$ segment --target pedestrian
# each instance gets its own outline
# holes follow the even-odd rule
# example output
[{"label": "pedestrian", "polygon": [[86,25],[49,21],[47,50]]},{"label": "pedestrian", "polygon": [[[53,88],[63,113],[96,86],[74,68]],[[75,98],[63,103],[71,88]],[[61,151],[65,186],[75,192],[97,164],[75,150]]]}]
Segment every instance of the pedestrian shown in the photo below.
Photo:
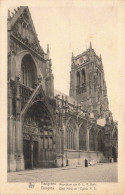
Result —
[{"label": "pedestrian", "polygon": [[88,162],[86,158],[85,161],[85,167],[88,167]]}]

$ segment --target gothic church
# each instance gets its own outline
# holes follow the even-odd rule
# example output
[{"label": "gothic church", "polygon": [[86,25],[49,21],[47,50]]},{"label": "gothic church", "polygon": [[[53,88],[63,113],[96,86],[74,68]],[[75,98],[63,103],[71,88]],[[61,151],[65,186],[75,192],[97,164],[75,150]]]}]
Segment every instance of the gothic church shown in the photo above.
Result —
[{"label": "gothic church", "polygon": [[84,52],[76,56],[72,55],[71,60],[70,83],[70,89],[69,96],[54,89],[54,77],[52,71],[52,62],[49,56],[49,47],[47,44],[47,52],[44,51],[40,45],[30,13],[29,8],[25,6],[22,6],[15,9],[13,14],[8,13],[8,25],[7,23],[8,36],[8,119],[8,171],[18,171],[27,169],[57,167],[75,165],[84,165],[85,159],[89,161],[94,160],[97,162],[117,162],[118,148],[117,139],[118,135],[117,124],[114,120],[108,106],[107,89],[104,74],[102,59],[96,55],[96,54],[90,42],[90,47]]}]

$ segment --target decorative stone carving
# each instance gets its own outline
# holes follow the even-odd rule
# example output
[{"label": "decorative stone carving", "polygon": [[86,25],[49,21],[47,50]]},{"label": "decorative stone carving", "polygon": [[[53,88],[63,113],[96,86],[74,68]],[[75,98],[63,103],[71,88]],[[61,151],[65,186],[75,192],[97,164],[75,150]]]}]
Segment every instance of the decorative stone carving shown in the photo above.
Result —
[{"label": "decorative stone carving", "polygon": [[42,76],[40,75],[38,75],[38,83],[41,83],[42,81]]},{"label": "decorative stone carving", "polygon": [[19,18],[16,22],[11,28],[12,32],[11,30],[11,36],[13,36],[17,39],[27,47],[29,47],[29,49],[31,49],[36,53],[42,57],[44,58],[44,53],[39,44],[39,40],[37,43],[36,38],[36,36],[35,38],[34,32],[32,28],[32,26],[29,19],[28,13],[25,10],[24,12]]},{"label": "decorative stone carving", "polygon": [[34,133],[38,133],[38,128],[37,127],[33,127],[24,125],[23,128],[23,132],[26,133],[30,133],[28,134]]},{"label": "decorative stone carving", "polygon": [[26,10],[25,9],[22,15],[22,17],[26,24],[29,24],[30,22],[29,16]]}]

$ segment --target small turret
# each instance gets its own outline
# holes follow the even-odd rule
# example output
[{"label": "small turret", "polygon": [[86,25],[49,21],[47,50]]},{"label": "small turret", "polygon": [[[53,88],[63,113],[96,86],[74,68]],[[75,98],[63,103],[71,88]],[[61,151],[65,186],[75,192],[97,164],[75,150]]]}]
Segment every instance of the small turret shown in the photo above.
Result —
[{"label": "small turret", "polygon": [[14,8],[15,14],[17,12],[16,8],[15,10]]},{"label": "small turret", "polygon": [[11,19],[10,10],[8,10],[8,21]]},{"label": "small turret", "polygon": [[102,62],[102,58],[100,53],[100,59]]},{"label": "small turret", "polygon": [[92,50],[92,45],[90,41],[90,50]]},{"label": "small turret", "polygon": [[49,44],[47,44],[47,59],[49,59],[49,55],[50,53],[49,48]]},{"label": "small turret", "polygon": [[73,64],[74,59],[74,55],[72,51],[71,63],[72,62]]}]

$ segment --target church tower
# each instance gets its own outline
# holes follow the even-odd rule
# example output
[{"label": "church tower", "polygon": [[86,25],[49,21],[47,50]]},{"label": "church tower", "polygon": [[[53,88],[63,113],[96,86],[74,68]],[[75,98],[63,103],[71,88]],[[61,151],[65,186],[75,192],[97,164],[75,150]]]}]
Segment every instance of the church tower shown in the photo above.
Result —
[{"label": "church tower", "polygon": [[104,117],[108,114],[109,110],[108,103],[107,92],[106,81],[105,83],[104,73],[101,54],[99,58],[92,47],[91,42],[90,43],[90,47],[84,52],[76,56],[72,55],[74,54],[72,53],[71,63],[70,80],[70,96],[74,98],[80,103],[84,110],[89,112],[91,113],[93,112],[96,118]]}]

